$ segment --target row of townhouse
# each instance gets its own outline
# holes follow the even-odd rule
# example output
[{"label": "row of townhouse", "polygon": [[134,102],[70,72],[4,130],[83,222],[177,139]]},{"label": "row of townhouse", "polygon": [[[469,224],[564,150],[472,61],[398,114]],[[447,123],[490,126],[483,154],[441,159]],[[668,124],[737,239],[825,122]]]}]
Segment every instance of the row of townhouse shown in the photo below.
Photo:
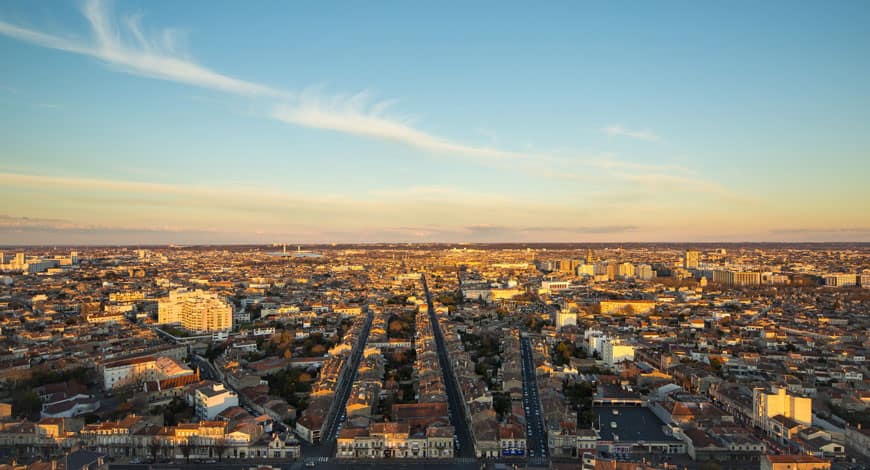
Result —
[{"label": "row of townhouse", "polygon": [[352,325],[346,332],[339,343],[342,347],[334,349],[337,354],[325,358],[318,377],[313,386],[308,406],[300,418],[296,421],[295,430],[298,435],[309,443],[318,443],[325,434],[327,425],[337,413],[341,405],[336,398],[336,391],[346,387],[351,380],[355,372],[349,359],[364,348],[368,334],[367,328],[371,327],[372,313],[355,316]]}]

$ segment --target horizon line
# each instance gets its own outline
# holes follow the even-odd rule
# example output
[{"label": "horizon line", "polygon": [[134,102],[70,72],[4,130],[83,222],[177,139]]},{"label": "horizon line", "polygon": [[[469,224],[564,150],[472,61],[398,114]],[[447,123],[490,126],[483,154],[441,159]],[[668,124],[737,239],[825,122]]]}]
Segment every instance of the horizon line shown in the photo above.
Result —
[{"label": "horizon line", "polygon": [[117,244],[105,243],[83,244],[4,244],[0,245],[0,251],[6,248],[126,248],[136,247],[174,247],[179,248],[202,247],[272,247],[283,244],[290,245],[329,247],[335,247],[359,245],[514,245],[530,246],[543,245],[652,245],[660,244],[669,245],[741,245],[764,244],[797,245],[803,244],[826,245],[870,245],[870,241],[782,241],[760,240],[748,241],[632,241],[628,242],[614,241],[598,241],[554,242],[541,241],[533,242],[506,241],[473,242],[451,241],[371,241],[349,242],[331,242],[241,243],[167,243]]}]

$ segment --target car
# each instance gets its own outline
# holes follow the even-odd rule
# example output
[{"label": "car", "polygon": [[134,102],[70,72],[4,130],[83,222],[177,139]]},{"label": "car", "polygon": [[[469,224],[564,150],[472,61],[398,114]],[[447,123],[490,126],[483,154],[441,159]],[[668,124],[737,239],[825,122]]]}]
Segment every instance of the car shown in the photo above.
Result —
[{"label": "car", "polygon": [[316,466],[316,462],[312,461],[308,461],[303,465],[308,468],[312,468]]}]

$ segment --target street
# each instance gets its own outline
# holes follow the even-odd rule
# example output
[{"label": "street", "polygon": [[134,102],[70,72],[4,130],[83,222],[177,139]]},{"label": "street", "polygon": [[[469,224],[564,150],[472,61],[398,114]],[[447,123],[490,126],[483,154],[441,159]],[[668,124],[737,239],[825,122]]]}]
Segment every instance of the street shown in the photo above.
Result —
[{"label": "street", "polygon": [[339,428],[345,417],[344,409],[357,376],[357,370],[365,348],[373,318],[373,314],[369,312],[357,343],[345,367],[349,367],[350,374],[345,376],[344,380],[340,381],[335,393],[335,400],[328,416],[324,432],[319,443],[312,445],[303,445],[302,453],[306,460],[313,458],[333,457],[335,453]]},{"label": "street", "polygon": [[530,343],[528,338],[521,338],[521,356],[523,380],[523,404],[527,419],[526,429],[527,441],[527,452],[530,464],[535,465],[549,465],[547,435],[541,410],[535,371],[535,367],[532,355]]},{"label": "street", "polygon": [[448,396],[449,408],[451,412],[451,420],[459,445],[455,453],[456,457],[472,458],[476,456],[465,415],[465,407],[460,397],[457,384],[447,356],[442,333],[435,314],[433,302],[428,287],[425,275],[421,273],[421,278],[432,324],[445,386]]}]

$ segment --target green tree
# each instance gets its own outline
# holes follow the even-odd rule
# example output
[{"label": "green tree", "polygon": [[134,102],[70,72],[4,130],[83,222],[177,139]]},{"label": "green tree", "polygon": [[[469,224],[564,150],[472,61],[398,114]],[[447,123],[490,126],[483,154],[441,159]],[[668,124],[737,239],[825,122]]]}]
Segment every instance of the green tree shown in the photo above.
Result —
[{"label": "green tree", "polygon": [[14,391],[12,398],[12,411],[15,416],[24,416],[31,417],[35,415],[38,415],[41,409],[41,401],[37,393],[32,388]]}]

